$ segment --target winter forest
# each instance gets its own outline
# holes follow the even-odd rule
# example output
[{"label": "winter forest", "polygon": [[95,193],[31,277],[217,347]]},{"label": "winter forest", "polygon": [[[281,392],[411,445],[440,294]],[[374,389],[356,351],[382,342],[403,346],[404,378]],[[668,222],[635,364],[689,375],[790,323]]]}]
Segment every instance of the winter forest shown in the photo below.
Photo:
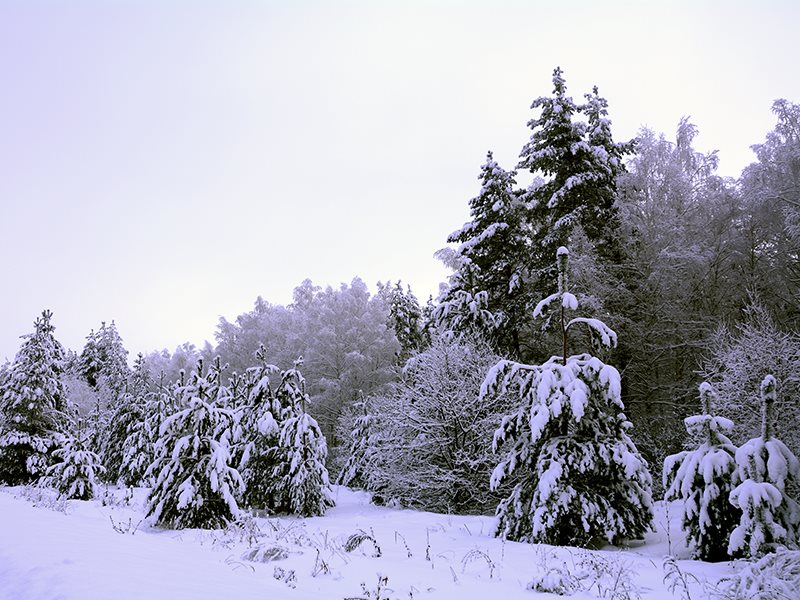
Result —
[{"label": "winter forest", "polygon": [[[694,149],[698,128],[686,117],[666,133],[642,127],[634,140],[614,138],[613,109],[597,89],[573,90],[568,74],[556,67],[550,90],[536,90],[517,163],[500,165],[491,151],[475,158],[475,195],[464,200],[471,218],[430,251],[451,271],[437,297],[419,298],[403,281],[366,282],[357,277],[335,289],[303,280],[285,307],[258,296],[251,311],[217,323],[214,343],[132,355],[125,345],[125,323],[101,314],[82,348],[66,349],[58,341],[59,315],[38,306],[14,360],[0,366],[0,508],[1,538],[17,520],[41,523],[41,532],[14,542],[20,555],[37,552],[42,536],[65,536],[78,521],[102,566],[106,554],[152,553],[160,563],[140,597],[159,597],[159,586],[194,560],[206,570],[186,597],[204,585],[238,591],[230,597],[388,599],[509,597],[790,599],[800,597],[800,199],[800,104],[780,98],[773,103],[774,128],[753,144],[753,161],[736,180],[717,174],[718,155]],[[34,573],[23,576],[0,545],[0,596],[51,597]],[[112,588],[62,574],[69,597],[101,597]],[[208,582],[224,570],[230,588]]]}]

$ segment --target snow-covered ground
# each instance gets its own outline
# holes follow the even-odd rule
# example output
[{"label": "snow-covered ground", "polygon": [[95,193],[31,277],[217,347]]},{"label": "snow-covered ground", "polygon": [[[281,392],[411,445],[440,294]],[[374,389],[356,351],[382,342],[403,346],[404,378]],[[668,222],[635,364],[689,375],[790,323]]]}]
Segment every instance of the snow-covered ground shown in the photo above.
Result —
[{"label": "snow-covered ground", "polygon": [[[664,570],[664,555],[676,555],[693,599],[708,597],[708,586],[734,570],[730,563],[710,564],[688,560],[676,507],[669,511],[659,502],[656,513],[656,530],[643,542],[624,549],[585,550],[508,542],[492,537],[493,517],[445,515],[372,506],[366,493],[336,487],[336,506],[323,517],[304,519],[286,517],[250,518],[244,525],[217,531],[154,529],[143,522],[142,506],[147,490],[138,489],[126,503],[126,490],[106,490],[105,500],[58,502],[44,492],[27,488],[0,488],[0,599],[207,599],[227,598],[244,599],[454,599],[463,600],[553,598],[558,596],[527,589],[535,579],[545,590],[571,586],[574,598],[681,598],[681,585],[671,594]],[[264,562],[257,558],[275,552],[286,557]]]}]

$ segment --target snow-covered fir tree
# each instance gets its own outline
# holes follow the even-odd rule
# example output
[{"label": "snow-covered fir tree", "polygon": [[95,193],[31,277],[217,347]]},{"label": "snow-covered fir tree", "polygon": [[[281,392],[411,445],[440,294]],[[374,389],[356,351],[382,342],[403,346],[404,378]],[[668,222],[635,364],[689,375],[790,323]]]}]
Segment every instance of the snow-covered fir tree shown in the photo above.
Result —
[{"label": "snow-covered fir tree", "polygon": [[[529,298],[525,284],[529,250],[529,232],[525,223],[525,207],[515,191],[515,172],[503,170],[489,151],[480,173],[481,187],[479,194],[470,200],[470,221],[448,237],[448,243],[457,243],[458,268],[451,277],[449,289],[444,293],[436,313],[436,318],[445,329],[457,333],[465,333],[465,325],[471,326],[490,339],[494,340],[502,354],[520,358],[520,329],[527,319]],[[482,314],[476,311],[475,300],[481,301],[481,294],[485,297],[485,310],[492,315],[491,319],[474,319]]]},{"label": "snow-covered fir tree", "polygon": [[144,460],[135,460],[137,452],[131,448],[141,448],[144,440],[139,439],[146,437],[145,406],[151,385],[150,376],[144,356],[139,352],[125,393],[120,396],[109,422],[105,429],[102,458],[106,471],[106,479],[114,484],[120,481],[129,486],[141,485],[147,465]]},{"label": "snow-covered fir tree", "polygon": [[422,310],[416,297],[409,286],[404,291],[400,280],[390,290],[388,283],[382,290],[379,283],[379,295],[384,289],[388,299],[390,324],[400,345],[399,360],[401,364],[416,352],[421,350],[429,341],[423,331]]},{"label": "snow-covered fir tree", "polygon": [[354,418],[351,431],[349,432],[350,444],[347,453],[347,458],[337,478],[337,484],[358,488],[369,489],[367,474],[375,457],[377,440],[376,431],[376,417],[369,413],[367,400],[356,403],[354,408],[360,413]]},{"label": "snow-covered fir tree", "polygon": [[241,411],[241,451],[238,464],[245,486],[243,501],[247,507],[275,510],[279,494],[279,482],[273,473],[279,460],[285,460],[285,456],[279,448],[280,424],[283,420],[283,408],[272,388],[272,379],[280,379],[280,370],[272,365],[266,364],[266,353],[263,347],[257,353],[257,358],[262,361],[262,365],[248,369],[245,378],[245,388],[247,392],[247,402]]},{"label": "snow-covered fir tree", "polygon": [[510,446],[492,474],[491,487],[496,488],[510,478],[517,482],[511,493],[497,508],[499,522],[497,534],[512,540],[563,545],[587,545],[598,538],[613,543],[642,536],[652,524],[651,478],[646,464],[626,431],[632,426],[623,413],[620,374],[615,368],[588,354],[569,355],[569,334],[577,325],[586,325],[593,336],[607,348],[616,344],[616,334],[599,320],[580,317],[568,318],[568,312],[578,309],[578,301],[568,288],[568,250],[562,246],[557,251],[558,291],[540,302],[533,311],[536,318],[549,309],[557,311],[563,343],[562,354],[540,365],[528,365],[505,360],[498,363],[488,373],[481,390],[482,397],[506,390],[517,390],[521,403],[516,413],[504,417],[494,437],[494,448]]},{"label": "snow-covered fir tree", "polygon": [[275,393],[277,401],[283,409],[284,420],[280,425],[278,463],[272,472],[277,481],[278,502],[277,506],[288,512],[304,516],[316,516],[324,514],[325,510],[334,504],[328,473],[325,464],[327,449],[326,441],[315,419],[306,412],[306,405],[309,400],[304,388],[304,380],[299,368],[299,361],[293,369],[285,371],[281,374],[281,381]]},{"label": "snow-covered fir tree", "polygon": [[728,419],[713,414],[716,391],[705,381],[700,387],[702,414],[686,418],[685,423],[691,441],[697,448],[668,456],[664,463],[663,476],[666,500],[683,500],[682,524],[688,540],[693,544],[695,558],[708,561],[728,560],[728,544],[731,533],[739,521],[741,512],[728,501],[733,487],[733,477],[736,470],[736,448],[727,436],[734,424]]},{"label": "snow-covered fir tree", "polygon": [[127,364],[127,352],[114,322],[109,325],[102,321],[100,329],[96,332],[92,330],[87,338],[86,344],[78,360],[79,371],[95,393],[95,406],[90,420],[91,426],[91,444],[104,459],[107,447],[105,427],[111,422],[111,414],[124,392],[130,370]]},{"label": "snow-covered fir tree", "polygon": [[733,555],[742,554],[749,557],[758,557],[782,544],[795,550],[800,540],[800,505],[788,494],[787,485],[800,481],[800,462],[784,443],[773,436],[773,408],[777,394],[777,383],[773,375],[767,375],[761,383],[762,411],[762,434],[742,445],[736,452],[736,479],[739,483],[730,494],[730,502],[741,510],[741,519],[730,537],[729,552]]},{"label": "snow-covered fir tree", "polygon": [[161,371],[157,387],[145,394],[141,425],[135,423],[124,443],[121,472],[123,480],[129,485],[152,485],[152,473],[148,474],[148,470],[155,458],[155,448],[159,438],[160,427],[167,417],[176,412],[183,386],[182,379],[170,386],[165,382],[166,376]]},{"label": "snow-covered fir tree", "polygon": [[61,379],[65,354],[62,346],[54,337],[54,327],[51,323],[52,313],[46,309],[34,324],[34,332],[25,336],[25,340],[4,377],[0,407],[3,418],[0,422],[0,481],[13,485],[29,482],[42,476],[52,462],[52,452],[63,443],[63,437],[69,422],[66,393]]},{"label": "snow-covered fir tree", "polygon": [[[553,94],[534,99],[531,108],[541,112],[527,123],[532,132],[530,139],[522,149],[517,169],[529,171],[541,180],[530,188],[524,197],[530,211],[532,261],[530,265],[544,290],[555,281],[552,257],[558,247],[569,243],[572,231],[579,225],[592,243],[596,243],[606,258],[615,259],[616,249],[612,237],[617,221],[615,204],[617,176],[625,170],[621,158],[633,150],[633,143],[616,143],[612,139],[606,101],[598,95],[597,88],[586,95],[587,103],[579,106],[568,93],[562,69],[556,68],[553,73]],[[589,122],[577,120],[580,114],[585,114]]]},{"label": "snow-covered fir tree", "polygon": [[80,434],[76,437],[71,437],[67,439],[63,446],[53,452],[53,456],[61,461],[49,467],[44,481],[47,485],[56,489],[61,497],[67,499],[90,500],[96,496],[98,492],[97,476],[103,473],[104,468],[100,463],[98,455],[89,449],[89,441],[87,436]]},{"label": "snow-covered fir tree", "polygon": [[220,528],[237,517],[239,513],[236,495],[241,493],[244,484],[238,472],[230,463],[230,452],[225,438],[235,417],[225,405],[229,394],[220,381],[222,369],[218,362],[205,374],[201,360],[182,390],[181,410],[163,420],[160,429],[160,437],[156,444],[156,458],[148,472],[156,480],[147,502],[147,514],[155,523],[172,528]]}]

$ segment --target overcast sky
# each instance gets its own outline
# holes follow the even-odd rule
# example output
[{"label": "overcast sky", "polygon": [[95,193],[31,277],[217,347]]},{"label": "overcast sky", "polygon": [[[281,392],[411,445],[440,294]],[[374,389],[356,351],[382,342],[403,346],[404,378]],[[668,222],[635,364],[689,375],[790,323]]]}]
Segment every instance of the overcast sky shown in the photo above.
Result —
[{"label": "overcast sky", "polygon": [[699,126],[698,149],[720,151],[722,174],[734,176],[753,158],[749,145],[762,141],[775,122],[769,108],[776,97],[800,101],[797,53],[798,1],[642,2],[485,2],[199,2],[49,2],[0,0],[0,359],[11,358],[42,308],[51,308],[61,343],[80,351],[89,330],[114,319],[130,353],[212,340],[215,323],[250,309],[258,294],[274,303],[290,303],[292,289],[307,277],[322,285],[337,285],[359,275],[373,290],[376,281],[403,279],[423,301],[447,275],[432,255],[468,217],[468,200],[478,192],[477,174],[489,148],[504,167],[512,169],[527,138],[531,99],[550,93],[552,68],[562,66],[570,92],[577,100],[596,83],[608,101],[616,139],[630,139],[643,124],[672,135],[682,114]]}]

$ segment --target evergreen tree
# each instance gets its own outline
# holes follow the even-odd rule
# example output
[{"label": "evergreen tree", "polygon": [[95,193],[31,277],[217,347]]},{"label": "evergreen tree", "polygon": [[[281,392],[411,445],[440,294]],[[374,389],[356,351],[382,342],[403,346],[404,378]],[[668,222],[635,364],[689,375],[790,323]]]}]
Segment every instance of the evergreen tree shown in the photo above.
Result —
[{"label": "evergreen tree", "polygon": [[369,489],[368,472],[376,453],[376,417],[368,412],[366,400],[356,404],[355,408],[363,412],[355,418],[350,435],[351,441],[346,461],[337,478],[337,484],[365,489]]},{"label": "evergreen tree", "polygon": [[271,376],[279,374],[279,368],[265,363],[266,353],[263,347],[257,352],[257,357],[263,365],[249,369],[246,374],[247,403],[242,410],[241,421],[242,438],[241,443],[242,451],[238,463],[245,486],[243,499],[246,506],[263,509],[274,509],[278,501],[278,482],[273,474],[279,458],[284,458],[279,448],[280,423],[283,419],[283,409],[271,386]]},{"label": "evergreen tree", "polygon": [[[165,383],[166,375],[161,371],[158,387],[146,393],[144,400],[141,425],[135,423],[123,445],[122,476],[128,485],[152,485],[152,473],[149,473],[149,467],[155,459],[155,448],[158,441],[161,424],[176,411],[179,403],[179,395],[183,388],[182,377],[174,386],[169,386]],[[147,365],[147,359],[143,359],[143,363]]]},{"label": "evergreen tree", "polygon": [[65,354],[61,345],[54,337],[54,327],[51,323],[52,313],[46,309],[34,323],[35,331],[27,336],[3,380],[1,411],[3,417],[0,423],[0,481],[13,485],[28,482],[42,476],[52,461],[52,453],[62,442],[69,420],[67,413],[67,398],[61,378]]},{"label": "evergreen tree", "polygon": [[509,478],[517,478],[512,493],[498,505],[499,522],[497,534],[513,540],[538,543],[586,545],[599,537],[613,544],[627,538],[640,538],[652,524],[651,480],[646,464],[626,432],[632,426],[623,413],[620,376],[617,370],[588,354],[569,356],[569,335],[575,326],[585,324],[596,339],[606,347],[616,346],[616,334],[599,320],[579,317],[567,320],[567,312],[578,308],[577,298],[569,292],[567,273],[568,251],[562,247],[557,252],[558,274],[558,292],[542,300],[534,310],[534,318],[549,309],[556,308],[563,343],[561,356],[555,356],[540,366],[501,361],[490,370],[482,387],[481,396],[517,389],[522,402],[516,413],[504,417],[494,437],[494,449],[509,443],[511,447],[492,473],[491,486],[495,489]]},{"label": "evergreen tree", "polygon": [[683,528],[690,542],[694,543],[694,556],[700,560],[719,561],[728,560],[728,543],[731,533],[739,520],[740,512],[729,501],[736,464],[735,458],[736,448],[726,435],[733,428],[733,423],[724,417],[714,416],[712,412],[716,393],[709,383],[705,382],[699,387],[703,414],[685,418],[685,424],[692,440],[699,447],[670,456],[665,460],[663,473],[665,493],[665,500],[683,500]]},{"label": "evergreen tree", "polygon": [[784,444],[773,436],[773,408],[777,395],[775,378],[768,374],[761,383],[762,411],[762,434],[741,446],[736,453],[736,479],[739,483],[730,494],[730,502],[741,510],[741,520],[730,536],[729,552],[733,555],[741,553],[749,557],[757,557],[781,544],[796,549],[800,540],[800,506],[787,492],[787,486],[800,480],[800,462]]},{"label": "evergreen tree", "polygon": [[402,364],[413,354],[423,348],[427,344],[423,331],[422,310],[417,299],[411,290],[409,285],[405,292],[399,280],[390,291],[386,285],[389,298],[389,319],[400,346],[399,360]]},{"label": "evergreen tree", "polygon": [[238,516],[239,509],[234,495],[241,493],[244,484],[237,470],[230,465],[230,452],[224,436],[233,422],[233,413],[225,406],[230,393],[220,383],[222,369],[218,360],[207,373],[203,373],[203,365],[201,360],[188,385],[182,388],[182,409],[164,420],[160,428],[160,437],[156,445],[156,458],[148,472],[156,479],[148,499],[147,514],[155,523],[174,528],[214,528],[223,526]]},{"label": "evergreen tree", "polygon": [[[515,171],[507,172],[498,165],[490,151],[479,175],[482,185],[479,194],[469,201],[471,220],[447,238],[448,243],[459,243],[457,250],[459,268],[451,278],[449,289],[443,294],[437,316],[444,329],[464,334],[464,324],[478,325],[479,333],[494,341],[501,353],[520,358],[520,330],[526,319],[529,296],[525,285],[529,251],[529,233],[525,224],[525,209],[515,190]],[[471,317],[475,312],[470,300],[485,293],[486,309],[493,318],[475,322]]]},{"label": "evergreen tree", "polygon": [[150,376],[144,356],[139,352],[126,392],[120,397],[106,430],[103,448],[103,463],[106,468],[106,476],[108,481],[116,483],[121,479],[125,485],[141,485],[146,466],[140,463],[131,464],[136,452],[129,452],[132,446],[140,446],[139,437],[145,435],[145,405],[147,396],[150,391]]},{"label": "evergreen tree", "polygon": [[103,321],[99,330],[90,332],[84,349],[78,361],[80,371],[87,382],[96,392],[96,403],[92,417],[92,433],[91,438],[93,447],[97,448],[101,455],[105,455],[107,446],[106,433],[105,429],[110,421],[109,411],[114,409],[124,392],[130,370],[127,364],[127,351],[113,321],[109,326]]},{"label": "evergreen tree", "polygon": [[[567,91],[562,69],[556,68],[553,74],[553,95],[536,98],[530,108],[541,110],[538,117],[530,120],[527,126],[533,131],[529,141],[522,149],[518,169],[527,170],[541,179],[527,191],[524,198],[528,205],[532,238],[531,242],[533,275],[539,275],[539,284],[545,289],[555,281],[552,257],[558,247],[568,244],[573,230],[580,225],[591,242],[597,244],[607,258],[618,258],[612,235],[618,224],[615,206],[617,176],[625,170],[621,158],[634,150],[632,143],[615,143],[612,138],[606,100],[600,97],[596,87],[586,96],[587,104],[577,105]],[[575,120],[581,114],[586,115],[588,122]]]},{"label": "evergreen tree", "polygon": [[67,499],[90,500],[98,494],[98,487],[96,476],[104,471],[97,455],[88,448],[88,437],[70,437],[64,445],[53,452],[53,456],[62,460],[48,468],[45,481],[59,492],[60,497]]},{"label": "evergreen tree", "polygon": [[276,398],[283,410],[284,419],[280,426],[279,447],[279,461],[273,471],[273,476],[277,479],[279,506],[288,512],[304,516],[316,516],[324,514],[325,510],[334,504],[325,462],[327,455],[327,447],[325,439],[315,419],[306,412],[305,408],[308,398],[304,390],[304,380],[296,363],[295,368],[282,373],[280,385],[276,391]]}]

